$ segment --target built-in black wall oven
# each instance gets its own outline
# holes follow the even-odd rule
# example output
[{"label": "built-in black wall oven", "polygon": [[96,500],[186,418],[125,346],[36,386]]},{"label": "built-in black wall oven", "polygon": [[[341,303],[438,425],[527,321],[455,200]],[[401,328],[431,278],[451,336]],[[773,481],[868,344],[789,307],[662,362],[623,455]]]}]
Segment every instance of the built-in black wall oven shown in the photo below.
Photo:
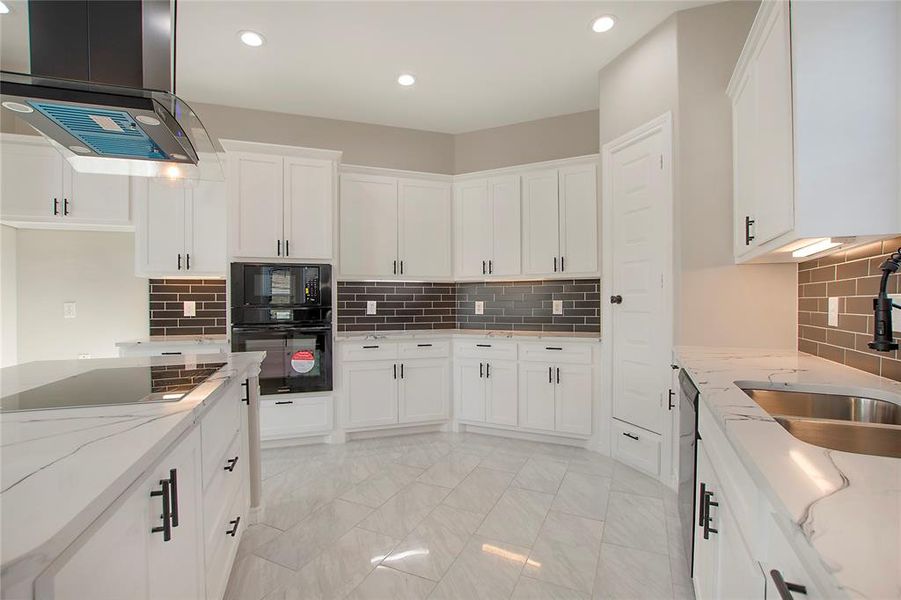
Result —
[{"label": "built-in black wall oven", "polygon": [[266,357],[261,365],[260,384],[262,394],[271,394],[325,391],[332,389],[332,305],[331,266],[326,264],[285,264],[231,263],[231,294],[232,350],[237,352],[252,351],[266,351]]}]

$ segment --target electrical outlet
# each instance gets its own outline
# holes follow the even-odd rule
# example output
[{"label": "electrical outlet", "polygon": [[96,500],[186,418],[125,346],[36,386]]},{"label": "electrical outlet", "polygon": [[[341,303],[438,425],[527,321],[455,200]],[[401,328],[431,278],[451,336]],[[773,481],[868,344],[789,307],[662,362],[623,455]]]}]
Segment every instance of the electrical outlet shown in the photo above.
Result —
[{"label": "electrical outlet", "polygon": [[828,297],[828,305],[827,322],[828,326],[833,327],[837,327],[839,323],[838,317],[839,311],[839,297]]},{"label": "electrical outlet", "polygon": [[92,358],[92,355],[88,353],[80,353],[77,358],[80,359],[88,359]]},{"label": "electrical outlet", "polygon": [[65,319],[72,319],[76,318],[76,305],[75,301],[69,301],[63,303],[63,315]]},{"label": "electrical outlet", "polygon": [[[893,308],[892,313],[892,320],[893,330],[896,332],[901,332],[901,309],[897,308]],[[889,296],[895,304],[901,305],[901,294],[890,294]]]},{"label": "electrical outlet", "polygon": [[375,315],[377,310],[377,302],[375,301],[367,301],[366,312],[367,315]]},{"label": "electrical outlet", "polygon": [[475,314],[478,315],[483,315],[484,313],[484,301],[475,301]]},{"label": "electrical outlet", "polygon": [[183,301],[183,316],[188,317],[196,317],[196,301]]},{"label": "electrical outlet", "polygon": [[553,300],[552,305],[552,311],[554,315],[563,315],[563,300]]}]

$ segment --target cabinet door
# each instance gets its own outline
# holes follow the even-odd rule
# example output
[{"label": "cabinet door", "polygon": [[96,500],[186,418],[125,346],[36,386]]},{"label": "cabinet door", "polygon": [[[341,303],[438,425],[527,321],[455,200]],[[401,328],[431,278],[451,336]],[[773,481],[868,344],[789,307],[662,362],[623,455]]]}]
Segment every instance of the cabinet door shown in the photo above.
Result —
[{"label": "cabinet door", "polygon": [[[4,141],[2,145],[2,179],[0,179],[0,215],[4,219],[53,220],[62,215],[63,193],[62,186],[64,161],[59,153],[47,143],[20,143]],[[56,206],[58,215],[54,215],[54,206]]]},{"label": "cabinet door", "polygon": [[555,429],[555,382],[553,367],[549,365],[540,363],[521,363],[519,367],[519,426],[550,431]]},{"label": "cabinet door", "polygon": [[751,599],[768,597],[777,598],[778,594],[771,596],[766,594],[766,581],[762,571],[752,556],[739,530],[739,524],[730,508],[728,499],[721,496],[714,499],[720,505],[711,509],[716,519],[717,536],[721,537],[719,541],[718,574],[718,587],[717,598]]},{"label": "cabinet door", "polygon": [[559,170],[560,217],[560,270],[565,273],[594,273],[598,271],[598,203],[596,166],[591,164],[563,168]]},{"label": "cabinet door", "polygon": [[522,273],[522,258],[521,235],[522,228],[521,211],[520,182],[519,176],[492,177],[488,183],[488,191],[491,204],[491,222],[492,226],[491,247],[491,274],[498,276],[518,275]]},{"label": "cabinet door", "polygon": [[756,222],[754,227],[755,243],[762,244],[792,229],[794,217],[792,123],[792,84],[789,3],[778,3],[771,12],[763,33],[755,63],[757,89],[756,94],[756,131],[757,151],[755,177]]},{"label": "cabinet door", "polygon": [[451,218],[450,183],[414,180],[399,180],[399,245],[400,273],[409,277],[451,277]]},{"label": "cabinet door", "polygon": [[491,257],[491,227],[492,216],[488,193],[487,183],[484,179],[461,182],[455,186],[455,244],[456,258],[455,273],[461,277],[480,277],[487,274],[487,262]]},{"label": "cabinet door", "polygon": [[66,164],[64,168],[64,198],[63,211],[66,222],[105,225],[129,225],[131,221],[130,190],[130,177],[122,175],[79,173]]},{"label": "cabinet door", "polygon": [[388,276],[399,274],[397,268],[398,220],[397,179],[385,177],[346,174],[341,176],[339,233],[340,247],[340,271],[345,276]]},{"label": "cabinet door", "polygon": [[732,101],[733,137],[733,215],[734,223],[733,244],[735,257],[744,254],[756,243],[748,239],[745,219],[754,219],[756,211],[754,204],[755,200],[757,137],[756,70],[750,69],[737,89]]},{"label": "cabinet door", "polygon": [[403,362],[400,366],[399,405],[399,423],[410,423],[446,419],[448,415],[448,399],[450,387],[448,361],[444,359],[422,359]]},{"label": "cabinet door", "polygon": [[524,174],[522,178],[523,244],[523,274],[549,274],[559,271],[559,230],[558,183],[556,170],[550,170]]},{"label": "cabinet door", "polygon": [[284,200],[286,256],[304,259],[326,260],[332,258],[333,252],[332,238],[333,228],[334,194],[335,184],[334,180],[335,166],[332,161],[288,157],[284,158]]},{"label": "cabinet door", "polygon": [[491,361],[486,367],[487,400],[486,405],[486,422],[514,426],[518,423],[517,369],[517,362],[509,361]]},{"label": "cabinet door", "polygon": [[[696,599],[701,600],[712,600],[717,598],[719,540],[718,536],[711,533],[705,540],[702,522],[704,499],[706,492],[714,492],[720,488],[702,440],[697,441],[697,455],[695,503],[692,525],[694,529],[694,558],[693,577]],[[710,524],[715,529],[716,525]]]},{"label": "cabinet door", "polygon": [[133,185],[136,209],[136,270],[143,275],[186,275],[185,238],[185,219],[186,189],[179,184],[160,179],[135,178]]},{"label": "cabinet door", "polygon": [[195,187],[189,189],[189,199],[186,210],[186,255],[190,255],[190,262],[186,261],[188,274],[200,276],[224,276],[226,271],[227,253],[226,243],[227,233],[227,214],[226,183],[204,181],[197,183]]},{"label": "cabinet door", "polygon": [[161,501],[159,497],[149,497],[150,491],[160,489],[160,480],[175,480],[177,492],[172,493],[172,503],[173,517],[170,541],[164,541],[162,533],[150,533],[148,544],[149,586],[151,600],[191,600],[204,597],[205,579],[204,575],[203,522],[201,491],[200,446],[200,428],[195,428],[159,465],[148,479],[147,497],[151,507],[147,531],[160,524]]},{"label": "cabinet door", "polygon": [[275,156],[236,153],[229,156],[229,169],[228,180],[229,198],[232,208],[234,233],[232,253],[236,256],[269,258],[283,256],[283,194],[284,188],[282,158]]},{"label": "cabinet door", "polygon": [[[555,427],[557,431],[562,432],[589,435],[592,431],[592,367],[585,365],[561,365],[555,368],[556,394],[556,412]],[[557,372],[559,372],[559,380],[556,379]]]},{"label": "cabinet door", "polygon": [[456,380],[455,391],[457,398],[456,406],[459,413],[458,417],[463,420],[481,422],[486,421],[486,388],[484,376],[484,363],[472,359],[456,360]]},{"label": "cabinet door", "polygon": [[368,426],[394,424],[398,423],[397,384],[397,365],[392,361],[370,361],[372,362],[345,363],[345,394],[347,406],[347,423],[352,426]]}]

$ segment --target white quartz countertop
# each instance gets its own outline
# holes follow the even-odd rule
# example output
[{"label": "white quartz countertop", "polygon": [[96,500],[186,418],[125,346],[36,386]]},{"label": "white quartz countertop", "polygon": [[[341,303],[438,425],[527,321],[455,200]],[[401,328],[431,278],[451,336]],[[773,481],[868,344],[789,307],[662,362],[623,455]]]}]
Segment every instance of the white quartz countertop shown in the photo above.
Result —
[{"label": "white quartz countertop", "polygon": [[[206,409],[220,397],[224,384],[231,379],[256,376],[265,352],[218,354],[214,361],[227,363],[180,401],[170,402],[12,412],[0,414],[0,486],[0,540],[0,574],[6,590],[23,585],[35,577],[179,438]],[[17,393],[95,369],[211,362],[210,355],[172,356],[50,361],[39,361],[0,369],[0,396]]]},{"label": "white quartz countertop", "polygon": [[600,333],[592,332],[550,332],[464,329],[434,329],[430,330],[397,330],[350,332],[339,332],[336,336],[337,341],[360,341],[382,339],[389,340],[422,339],[437,339],[457,337],[467,337],[506,340],[574,340],[601,341]]},{"label": "white quartz countertop", "polygon": [[120,341],[115,344],[117,347],[143,345],[159,345],[174,346],[181,345],[188,346],[208,344],[224,344],[228,343],[228,337],[225,335],[171,335],[167,336],[150,336],[136,339]]},{"label": "white quartz countertop", "polygon": [[901,598],[901,459],[844,452],[811,445],[792,436],[734,383],[740,380],[802,387],[814,392],[827,385],[836,393],[854,393],[901,404],[901,384],[890,380],[797,351],[682,347],[675,349],[676,362],[687,371],[699,390],[703,404],[707,407],[755,481],[777,512],[791,523],[793,538],[801,541],[796,551],[830,597],[873,598]]}]

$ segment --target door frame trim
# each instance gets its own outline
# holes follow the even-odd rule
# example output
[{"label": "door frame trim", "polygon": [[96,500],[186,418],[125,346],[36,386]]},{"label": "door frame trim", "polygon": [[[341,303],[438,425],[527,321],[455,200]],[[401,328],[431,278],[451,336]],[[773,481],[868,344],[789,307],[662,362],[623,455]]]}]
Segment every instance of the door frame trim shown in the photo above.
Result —
[{"label": "door frame trim", "polygon": [[[601,244],[602,259],[601,302],[602,343],[601,354],[601,408],[597,425],[599,450],[612,457],[613,355],[612,309],[610,303],[603,300],[613,293],[612,279],[613,271],[613,221],[607,216],[612,215],[612,191],[611,178],[607,176],[612,166],[613,153],[657,133],[663,133],[664,206],[665,232],[664,247],[670,248],[670,260],[664,262],[662,295],[664,300],[663,322],[664,327],[659,340],[671,354],[673,342],[675,297],[674,292],[674,275],[677,258],[674,243],[673,123],[671,110],[602,145],[601,156],[602,202],[601,207],[602,221]],[[661,454],[659,480],[670,487],[674,487],[672,461],[673,430],[671,417],[661,431]],[[671,376],[669,366],[659,374],[661,401],[669,388]]]}]

